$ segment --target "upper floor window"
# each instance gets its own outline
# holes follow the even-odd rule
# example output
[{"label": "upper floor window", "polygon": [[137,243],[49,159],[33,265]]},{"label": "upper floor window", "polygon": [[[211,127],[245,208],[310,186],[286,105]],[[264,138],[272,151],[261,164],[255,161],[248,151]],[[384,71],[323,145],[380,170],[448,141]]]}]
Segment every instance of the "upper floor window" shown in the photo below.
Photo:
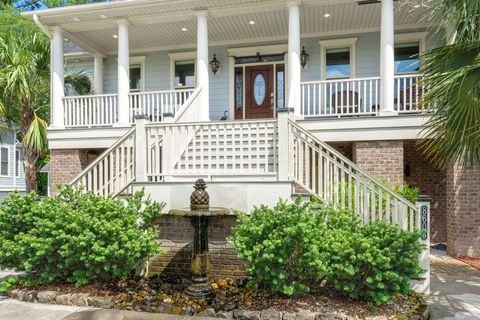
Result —
[{"label": "upper floor window", "polygon": [[355,46],[357,38],[345,38],[343,39],[325,40],[319,41],[321,52],[321,75],[322,79],[336,79],[353,78],[355,75]]},{"label": "upper floor window", "polygon": [[187,60],[183,60],[175,61],[175,75],[174,84],[175,88],[191,88],[195,87],[195,59],[189,59]]},{"label": "upper floor window", "polygon": [[0,175],[4,176],[8,176],[9,174],[9,148],[7,147],[0,147]]},{"label": "upper floor window", "polygon": [[400,43],[395,45],[395,73],[413,73],[418,72],[420,65],[419,53],[420,53],[420,42],[409,42],[407,43]]},{"label": "upper floor window", "polygon": [[325,74],[327,79],[349,78],[351,71],[351,65],[350,48],[347,47],[343,48],[336,48],[326,49],[326,55]]}]

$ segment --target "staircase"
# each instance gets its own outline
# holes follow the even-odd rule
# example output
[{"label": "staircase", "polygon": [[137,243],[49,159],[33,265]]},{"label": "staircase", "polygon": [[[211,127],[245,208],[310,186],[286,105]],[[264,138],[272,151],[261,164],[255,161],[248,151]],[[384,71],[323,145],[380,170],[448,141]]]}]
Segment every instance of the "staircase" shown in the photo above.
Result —
[{"label": "staircase", "polygon": [[[124,192],[129,192],[133,183],[156,184],[173,192],[175,184],[191,182],[200,177],[209,181],[231,183],[229,184],[267,182],[287,185],[297,184],[325,204],[354,211],[364,223],[380,220],[390,224],[398,224],[403,230],[410,231],[421,229],[425,232],[424,241],[429,245],[429,206],[424,210],[422,206],[410,202],[373,177],[328,145],[297,124],[288,112],[279,113],[277,119],[265,120],[203,122],[191,121],[198,117],[200,87],[194,92],[170,123],[147,124],[145,118],[137,118],[135,126],[83,171],[71,184],[76,187],[104,196],[109,195],[116,196]],[[421,260],[423,268],[429,269],[428,250],[424,250]],[[425,280],[418,291],[429,290]],[[269,191],[260,188],[260,193]]]}]

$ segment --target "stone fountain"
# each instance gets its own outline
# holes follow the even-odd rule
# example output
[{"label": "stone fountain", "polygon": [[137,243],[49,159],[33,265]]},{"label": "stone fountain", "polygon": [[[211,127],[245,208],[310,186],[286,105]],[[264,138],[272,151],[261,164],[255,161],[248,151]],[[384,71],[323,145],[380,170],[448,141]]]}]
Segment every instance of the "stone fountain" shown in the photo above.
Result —
[{"label": "stone fountain", "polygon": [[209,254],[208,239],[208,226],[211,220],[215,217],[227,215],[231,212],[228,208],[216,207],[210,207],[209,202],[209,195],[206,191],[206,182],[202,179],[198,179],[194,185],[194,190],[191,195],[189,208],[174,209],[170,210],[170,214],[188,218],[194,230],[193,251],[191,266],[192,282],[185,290],[185,295],[190,298],[198,300],[201,299],[212,299],[215,293],[208,283],[208,275],[211,269],[211,263]]}]

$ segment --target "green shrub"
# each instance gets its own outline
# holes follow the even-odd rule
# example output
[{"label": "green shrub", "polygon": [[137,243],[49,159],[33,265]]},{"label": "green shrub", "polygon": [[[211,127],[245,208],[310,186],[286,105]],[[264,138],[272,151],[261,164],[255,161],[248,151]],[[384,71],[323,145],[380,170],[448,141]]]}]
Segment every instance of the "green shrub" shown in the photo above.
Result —
[{"label": "green shrub", "polygon": [[[308,291],[312,285],[322,280],[322,275],[326,273],[328,266],[325,262],[324,253],[319,251],[321,238],[327,227],[325,217],[329,214],[329,210],[313,210],[308,203],[301,203],[299,198],[293,204],[281,201],[273,208],[262,206],[256,209],[249,215],[242,213],[238,214],[239,223],[234,229],[230,241],[235,247],[240,257],[247,262],[247,269],[257,280],[266,285],[274,292],[282,293],[289,296],[295,294]],[[346,220],[336,218],[334,222],[344,224]]]},{"label": "green shrub", "polygon": [[17,285],[17,279],[13,277],[11,277],[1,280],[0,281],[0,295],[5,294],[11,289]]},{"label": "green shrub", "polygon": [[327,256],[330,258],[328,273],[326,277],[328,283],[344,294],[354,299],[360,299],[379,304],[385,303],[397,293],[407,294],[410,290],[410,280],[423,272],[418,263],[418,259],[422,249],[419,239],[419,232],[405,232],[396,225],[388,225],[382,222],[375,222],[358,227],[353,230],[330,230],[329,235],[324,238],[322,250],[328,252]]},{"label": "green shrub", "polygon": [[161,251],[156,240],[157,232],[153,226],[154,221],[158,218],[164,205],[145,199],[142,191],[120,200],[75,191],[70,187],[63,187],[56,196],[42,199],[34,192],[23,196],[13,193],[3,201],[4,205],[0,210],[0,267],[25,271],[42,282],[48,282],[59,280],[82,285],[94,279],[112,280],[126,277],[135,269],[136,263]]},{"label": "green shrub", "polygon": [[397,293],[408,293],[410,279],[419,275],[422,271],[418,265],[418,258],[423,246],[419,243],[419,233],[404,232],[397,226],[377,221],[363,226],[353,212],[325,207],[313,209],[310,203],[300,203],[298,199],[295,203],[279,202],[273,209],[263,206],[254,210],[251,215],[239,214],[239,224],[235,227],[230,241],[235,247],[240,257],[246,260],[248,271],[258,280],[269,287],[272,291],[290,295],[308,291],[316,286],[323,280],[344,294],[354,299],[360,299],[379,304],[387,301]]}]

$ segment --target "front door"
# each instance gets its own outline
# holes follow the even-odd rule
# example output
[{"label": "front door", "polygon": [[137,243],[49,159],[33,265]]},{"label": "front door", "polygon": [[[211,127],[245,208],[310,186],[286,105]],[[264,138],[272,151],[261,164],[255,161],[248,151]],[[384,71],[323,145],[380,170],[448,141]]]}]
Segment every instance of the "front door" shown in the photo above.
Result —
[{"label": "front door", "polygon": [[273,65],[263,65],[259,66],[245,67],[245,119],[266,118],[273,118],[274,114],[274,108],[273,69]]}]

